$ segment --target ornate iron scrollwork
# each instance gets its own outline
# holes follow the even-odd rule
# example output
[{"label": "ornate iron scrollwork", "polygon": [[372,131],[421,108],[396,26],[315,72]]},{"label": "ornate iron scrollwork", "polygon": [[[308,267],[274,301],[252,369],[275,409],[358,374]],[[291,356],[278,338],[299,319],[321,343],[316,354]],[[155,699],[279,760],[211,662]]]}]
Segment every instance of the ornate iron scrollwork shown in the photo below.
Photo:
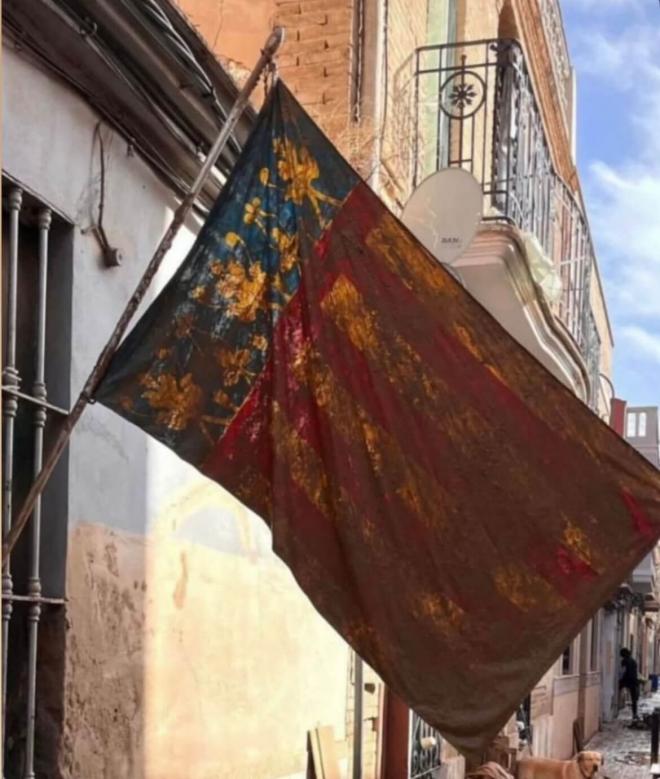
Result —
[{"label": "ornate iron scrollwork", "polygon": [[[591,272],[594,262],[594,252],[588,225],[580,201],[555,169],[543,118],[521,46],[516,40],[498,39],[494,40],[423,46],[416,50],[413,60],[414,141],[411,190],[432,173],[444,168],[459,167],[469,171],[482,185],[486,207],[485,220],[506,222],[517,227],[525,238],[533,238],[547,261],[549,281],[543,291],[549,306],[582,354],[591,382],[590,406],[597,407],[600,341],[589,298]],[[556,15],[556,0],[544,0],[544,6],[557,35],[561,20]],[[570,75],[570,67],[563,61],[557,64],[563,79]]]}]

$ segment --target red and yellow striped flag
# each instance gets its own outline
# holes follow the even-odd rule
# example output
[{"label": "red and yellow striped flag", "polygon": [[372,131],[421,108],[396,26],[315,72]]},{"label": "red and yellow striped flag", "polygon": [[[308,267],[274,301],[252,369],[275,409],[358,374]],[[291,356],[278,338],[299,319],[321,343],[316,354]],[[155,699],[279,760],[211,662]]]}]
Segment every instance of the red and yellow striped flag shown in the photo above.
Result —
[{"label": "red and yellow striped flag", "polygon": [[97,399],[151,434],[227,489],[270,524],[274,546],[316,608],[406,702],[464,753],[478,754],[572,638],[656,541],[660,531],[660,473],[609,429],[523,349],[409,234],[350,168],[281,84],[274,88],[240,160],[185,262],[117,353]]}]

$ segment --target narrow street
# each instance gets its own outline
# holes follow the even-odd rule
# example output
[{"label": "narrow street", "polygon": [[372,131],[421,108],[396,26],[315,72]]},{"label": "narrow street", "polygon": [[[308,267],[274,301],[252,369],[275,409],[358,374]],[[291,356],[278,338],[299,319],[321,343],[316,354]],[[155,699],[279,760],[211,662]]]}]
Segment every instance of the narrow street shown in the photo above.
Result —
[{"label": "narrow street", "polygon": [[[650,766],[651,732],[649,728],[640,729],[630,728],[631,718],[630,706],[625,706],[616,721],[604,724],[602,729],[588,743],[586,748],[602,752],[604,757],[603,776],[609,779],[651,779]],[[660,692],[656,692],[639,701],[639,718],[650,715],[655,707],[660,707]]]}]

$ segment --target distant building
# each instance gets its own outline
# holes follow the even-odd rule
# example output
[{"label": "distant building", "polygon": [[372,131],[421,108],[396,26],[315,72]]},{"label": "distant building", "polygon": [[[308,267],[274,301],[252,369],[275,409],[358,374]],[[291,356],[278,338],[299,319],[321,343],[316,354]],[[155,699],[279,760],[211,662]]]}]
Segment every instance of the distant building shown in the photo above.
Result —
[{"label": "distant building", "polygon": [[[658,615],[660,607],[660,547],[656,546],[638,565],[605,606],[603,614],[602,657],[602,716],[605,721],[615,718],[619,712],[621,703],[618,685],[620,670],[619,650],[624,647],[629,648],[637,662],[640,676],[645,679],[660,670],[660,648],[658,636]],[[615,399],[612,404],[612,425],[633,446],[656,466],[660,466],[660,439],[657,407],[628,407],[624,401]]]},{"label": "distant building", "polygon": [[626,413],[625,439],[658,468],[660,466],[660,424],[658,407],[650,406],[628,407]]},{"label": "distant building", "polygon": [[[654,550],[637,566],[632,575],[631,582],[634,591],[644,597],[642,613],[638,619],[637,631],[629,631],[634,644],[631,648],[637,660],[641,675],[645,677],[659,670],[660,656],[658,652],[657,625],[658,610],[660,606],[660,546],[656,546]],[[626,408],[625,425],[625,437],[633,447],[657,467],[660,467],[660,427],[658,406],[630,406]]]}]

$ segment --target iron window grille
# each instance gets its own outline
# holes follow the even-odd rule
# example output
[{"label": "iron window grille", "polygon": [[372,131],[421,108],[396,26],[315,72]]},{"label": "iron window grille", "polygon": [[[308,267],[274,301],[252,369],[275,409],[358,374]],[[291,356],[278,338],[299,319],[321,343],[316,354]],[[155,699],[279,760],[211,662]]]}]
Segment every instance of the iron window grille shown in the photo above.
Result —
[{"label": "iron window grille", "polygon": [[[59,260],[70,259],[71,229],[51,209],[13,182],[3,179],[3,275],[2,279],[3,341],[2,399],[3,403],[3,539],[11,528],[12,513],[18,509],[41,462],[50,437],[67,414],[70,357],[68,331],[70,296],[70,264]],[[51,771],[61,730],[62,686],[64,667],[64,569],[66,550],[66,459],[42,497],[37,502],[30,522],[2,574],[2,698],[4,779],[29,779]]]}]

